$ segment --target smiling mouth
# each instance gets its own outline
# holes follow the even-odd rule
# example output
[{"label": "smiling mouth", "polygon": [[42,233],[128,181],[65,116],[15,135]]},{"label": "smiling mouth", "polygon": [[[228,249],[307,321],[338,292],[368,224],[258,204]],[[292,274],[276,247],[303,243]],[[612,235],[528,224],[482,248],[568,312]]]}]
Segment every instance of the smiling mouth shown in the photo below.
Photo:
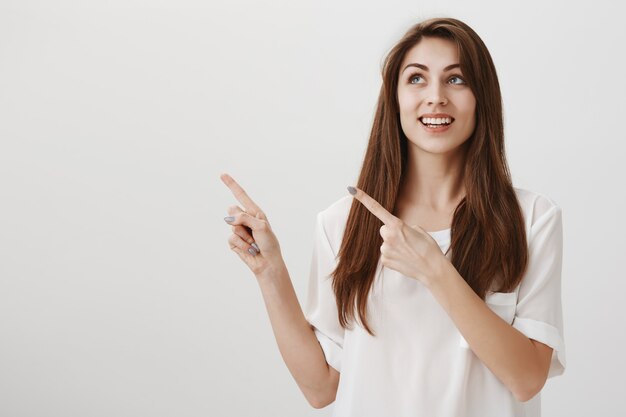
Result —
[{"label": "smiling mouth", "polygon": [[426,126],[430,128],[435,128],[439,127],[448,126],[452,124],[455,120],[454,118],[450,118],[451,121],[448,123],[445,122],[441,123],[428,124],[424,123],[423,118],[421,117],[417,119],[419,120],[419,122]]}]

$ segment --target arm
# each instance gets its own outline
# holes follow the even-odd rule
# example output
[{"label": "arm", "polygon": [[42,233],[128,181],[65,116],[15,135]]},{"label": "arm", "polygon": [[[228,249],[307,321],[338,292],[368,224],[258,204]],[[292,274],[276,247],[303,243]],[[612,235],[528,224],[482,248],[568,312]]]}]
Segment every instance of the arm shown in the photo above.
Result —
[{"label": "arm", "polygon": [[279,349],[286,364],[293,377],[309,403],[315,408],[322,408],[334,401],[338,385],[339,373],[328,366],[322,349],[311,326],[306,320],[298,300],[285,265],[277,270],[269,272],[257,277],[257,281],[260,287]]},{"label": "arm", "polygon": [[[282,257],[279,244],[264,213],[235,180],[227,174],[223,174],[219,177],[231,190],[236,198],[244,205],[245,211],[237,206],[231,206],[228,211],[231,216],[223,219],[233,226],[233,234],[229,239],[229,245],[249,267],[254,274],[260,287],[273,329],[282,357],[301,390],[311,405],[316,408],[320,408],[333,401],[338,387],[339,373],[328,366],[325,355],[312,327],[304,316]],[[318,260],[317,248],[314,252],[311,284],[316,292],[317,268],[321,265],[325,271],[332,263],[333,254],[328,252],[328,247],[322,245],[321,256]],[[257,246],[254,251],[252,244],[256,242]]]},{"label": "arm", "polygon": [[433,295],[451,318],[475,354],[514,395],[518,401],[528,401],[538,393],[546,382],[552,349],[544,344],[528,338],[493,312],[472,289],[451,264],[445,262],[438,279],[429,280],[427,285]]},{"label": "arm", "polygon": [[[531,261],[520,288],[520,299],[515,307],[523,313],[512,326],[495,314],[477,295],[443,254],[434,239],[418,225],[409,226],[389,212],[375,200],[358,188],[348,186],[349,192],[383,223],[380,233],[383,238],[380,259],[383,265],[422,282],[430,291],[451,318],[476,355],[513,394],[520,401],[527,401],[539,392],[551,371],[553,376],[563,373],[565,366],[565,353],[563,339],[560,294],[562,251],[561,210],[555,203],[544,197],[539,197],[534,201],[535,207],[547,207],[531,227],[529,251]],[[531,334],[549,344],[537,343],[525,335]],[[558,354],[555,362],[551,363],[553,345]]]}]

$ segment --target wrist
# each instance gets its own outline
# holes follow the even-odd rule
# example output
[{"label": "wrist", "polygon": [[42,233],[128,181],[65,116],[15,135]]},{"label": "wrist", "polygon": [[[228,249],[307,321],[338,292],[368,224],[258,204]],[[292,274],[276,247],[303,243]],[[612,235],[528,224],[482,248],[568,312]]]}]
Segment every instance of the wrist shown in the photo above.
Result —
[{"label": "wrist", "polygon": [[265,281],[276,280],[280,274],[284,273],[287,269],[285,264],[281,257],[281,259],[277,260],[273,262],[268,262],[268,265],[260,272],[255,275],[258,281]]},{"label": "wrist", "polygon": [[428,277],[424,283],[427,288],[432,289],[436,286],[442,283],[452,272],[452,270],[456,271],[452,263],[442,253],[435,262],[435,265],[433,269],[433,273]]}]

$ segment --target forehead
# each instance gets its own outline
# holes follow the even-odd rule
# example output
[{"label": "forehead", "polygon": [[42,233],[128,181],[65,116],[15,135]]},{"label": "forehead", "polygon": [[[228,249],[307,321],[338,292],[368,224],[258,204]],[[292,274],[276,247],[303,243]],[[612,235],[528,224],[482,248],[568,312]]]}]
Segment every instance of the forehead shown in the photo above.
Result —
[{"label": "forehead", "polygon": [[452,40],[430,37],[423,37],[420,41],[408,50],[401,65],[401,71],[408,63],[418,63],[426,65],[432,71],[440,71],[445,67],[450,64],[459,62],[459,56],[456,44]]}]

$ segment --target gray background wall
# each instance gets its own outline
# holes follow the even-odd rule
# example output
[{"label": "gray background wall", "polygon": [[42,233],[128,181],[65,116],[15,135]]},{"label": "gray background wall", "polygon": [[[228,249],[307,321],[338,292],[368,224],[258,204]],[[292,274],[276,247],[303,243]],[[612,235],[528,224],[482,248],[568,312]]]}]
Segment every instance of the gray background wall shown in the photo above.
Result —
[{"label": "gray background wall", "polygon": [[625,329],[623,260],[626,204],[619,178],[624,178],[624,98],[626,94],[623,5],[606,0],[587,2],[407,1],[227,1],[160,0],[62,1],[0,0],[0,416],[330,416],[332,406],[316,411],[308,405],[281,359],[255,278],[226,243],[231,229],[222,219],[229,205],[238,204],[218,176],[228,171],[262,207],[273,224],[301,304],[305,300],[316,213],[347,193],[346,186],[355,183],[367,140],[380,83],[380,65],[386,52],[411,24],[441,14],[464,20],[482,36],[496,63],[504,98],[508,157],[515,185],[547,194],[563,207],[564,235],[563,300],[568,366],[563,376],[549,380],[542,393],[544,416],[615,415],[626,406],[623,391]]}]

